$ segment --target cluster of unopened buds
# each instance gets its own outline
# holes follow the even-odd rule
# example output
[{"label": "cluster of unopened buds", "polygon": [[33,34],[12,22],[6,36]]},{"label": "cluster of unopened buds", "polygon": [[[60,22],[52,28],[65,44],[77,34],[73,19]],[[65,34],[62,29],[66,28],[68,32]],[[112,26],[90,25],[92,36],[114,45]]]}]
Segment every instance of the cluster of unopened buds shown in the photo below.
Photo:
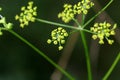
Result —
[{"label": "cluster of unopened buds", "polygon": [[53,30],[51,33],[51,39],[49,39],[48,38],[47,43],[50,44],[53,42],[54,45],[59,45],[58,49],[60,50],[64,49],[63,48],[62,44],[65,44],[65,37],[69,36],[68,35],[68,34],[65,29],[61,28],[63,27],[58,27],[58,28]]},{"label": "cluster of unopened buds", "polygon": [[28,1],[28,6],[26,8],[25,6],[21,7],[21,11],[23,11],[19,14],[21,15],[16,15],[15,18],[17,21],[18,19],[20,23],[20,27],[24,28],[25,24],[26,26],[30,23],[28,22],[35,22],[35,16],[37,16],[37,11],[36,13],[37,7],[35,7],[37,6],[33,7],[33,2],[31,0],[29,3]]},{"label": "cluster of unopened buds", "polygon": [[108,44],[111,44],[115,41],[108,38],[112,35],[115,35],[115,30],[117,26],[117,24],[115,24],[114,23],[113,28],[110,23],[104,22],[102,23],[95,23],[93,27],[92,26],[90,30],[94,33],[92,36],[92,37],[94,40],[98,38],[99,38],[99,42],[100,44],[104,44],[104,37],[108,42]]},{"label": "cluster of unopened buds", "polygon": [[89,0],[81,0],[83,1],[76,3],[78,4],[73,5],[69,4],[66,4],[62,7],[64,7],[64,10],[60,13],[58,14],[58,18],[61,18],[63,22],[64,21],[66,23],[70,22],[73,18],[74,20],[75,15],[83,13],[83,14],[87,14],[89,9],[95,4]]}]

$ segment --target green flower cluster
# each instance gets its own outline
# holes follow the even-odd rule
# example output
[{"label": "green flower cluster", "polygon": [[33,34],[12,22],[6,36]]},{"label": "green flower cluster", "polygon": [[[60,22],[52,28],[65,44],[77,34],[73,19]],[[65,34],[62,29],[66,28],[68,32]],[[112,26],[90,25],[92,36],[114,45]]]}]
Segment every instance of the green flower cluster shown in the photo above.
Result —
[{"label": "green flower cluster", "polygon": [[[4,35],[3,34],[2,30],[8,30],[12,29],[12,25],[14,24],[10,23],[7,23],[5,17],[4,18],[1,14],[0,17],[0,24],[3,26],[0,26],[0,35]],[[2,9],[3,8],[0,8],[0,12]]]},{"label": "green flower cluster", "polygon": [[74,5],[69,4],[65,4],[64,6],[64,10],[60,13],[58,14],[58,18],[62,18],[62,22],[63,20],[66,24],[67,23],[71,20],[73,19],[76,14],[81,14],[79,13],[87,14],[89,9],[95,4],[89,0],[81,0],[83,1],[79,2],[73,6]]},{"label": "green flower cluster", "polygon": [[117,26],[117,24],[114,24],[112,28],[111,29],[111,24],[106,22],[102,22],[104,23],[95,23],[93,27],[92,26],[90,30],[94,33],[92,36],[92,37],[94,40],[98,38],[99,38],[99,44],[104,44],[103,38],[104,40],[104,38],[107,39],[109,45],[110,44],[111,44],[115,41],[108,38],[112,35],[115,35],[115,30]]},{"label": "green flower cluster", "polygon": [[34,22],[35,20],[35,16],[37,16],[37,11],[36,13],[37,7],[35,7],[37,6],[33,7],[33,2],[31,1],[32,2],[28,2],[28,6],[27,7],[23,6],[21,9],[22,13],[21,11],[20,15],[16,15],[15,18],[17,21],[18,19],[20,23],[20,27],[24,28],[25,24],[27,26],[31,20],[31,22]]},{"label": "green flower cluster", "polygon": [[69,36],[68,35],[68,34],[65,29],[61,28],[63,27],[58,27],[58,28],[53,30],[51,33],[51,38],[53,39],[48,39],[47,42],[49,44],[53,42],[54,45],[58,45],[57,44],[59,45],[58,49],[61,50],[63,49],[62,43],[63,45],[65,42],[65,37]]}]

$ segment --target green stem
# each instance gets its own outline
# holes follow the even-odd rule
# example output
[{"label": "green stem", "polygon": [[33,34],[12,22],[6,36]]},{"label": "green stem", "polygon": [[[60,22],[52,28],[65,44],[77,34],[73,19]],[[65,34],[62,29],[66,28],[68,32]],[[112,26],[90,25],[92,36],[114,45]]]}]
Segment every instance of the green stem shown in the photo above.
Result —
[{"label": "green stem", "polygon": [[85,27],[92,21],[100,14],[104,11],[105,11],[105,9],[114,1],[112,0],[105,6],[105,7],[94,16],[83,25],[83,29]]},{"label": "green stem", "polygon": [[[41,19],[36,19],[37,21],[49,24],[59,26],[68,28],[73,29],[76,31],[80,31],[78,30],[84,31],[90,33],[94,33],[89,30],[85,29],[82,28],[80,24],[79,24],[77,20],[73,19],[76,23],[77,23],[78,27],[76,27],[68,25],[58,23],[45,20]],[[85,17],[85,16],[84,15],[84,17]],[[84,22],[83,21],[83,23],[84,23]]]},{"label": "green stem", "polygon": [[92,34],[96,34],[96,33],[86,29],[82,29],[81,31],[87,32]]},{"label": "green stem", "polygon": [[88,78],[88,80],[92,80],[92,74],[91,67],[89,54],[87,45],[85,36],[83,32],[81,30],[80,32],[81,36],[84,47],[85,51],[86,62],[87,66]]},{"label": "green stem", "polygon": [[37,48],[25,39],[18,34],[12,30],[8,30],[9,32],[18,38],[29,46],[39,54],[44,58],[55,67],[60,71],[71,80],[75,80],[72,76],[67,73],[67,72],[54,62],[52,61],[54,60],[52,60],[42,52]]},{"label": "green stem", "polygon": [[62,24],[58,23],[45,20],[41,19],[36,19],[37,21],[48,24],[54,25],[62,27],[68,28],[76,30],[79,30],[79,28],[73,26]]},{"label": "green stem", "polygon": [[81,27],[78,21],[74,18],[73,17],[73,20],[77,25],[81,30]]},{"label": "green stem", "polygon": [[[88,79],[88,80],[92,80],[92,74],[91,67],[89,54],[87,45],[85,35],[83,31],[80,31],[81,36],[84,47],[85,51],[86,62],[87,66]],[[81,24],[82,28],[83,28],[83,26],[85,19],[85,15],[83,13],[82,18],[82,26]],[[85,29],[83,29],[83,30],[84,30]]]},{"label": "green stem", "polygon": [[[86,63],[87,63],[87,71],[88,71],[88,80],[92,80],[92,71],[91,71],[90,57],[89,57],[88,47],[87,47],[86,39],[85,39],[85,36],[84,33],[82,31],[80,31],[81,37],[82,37],[82,42],[83,42],[84,48],[85,49]],[[112,0],[100,11],[94,16],[84,24],[84,21],[85,21],[85,16],[84,15],[82,15],[82,27],[84,31],[90,32],[90,31],[84,29],[93,20],[100,14],[114,1]],[[84,24],[84,25],[83,25]]]},{"label": "green stem", "polygon": [[82,28],[85,28],[83,27],[85,20],[85,16],[86,15],[82,14],[82,20],[81,25],[82,23]]},{"label": "green stem", "polygon": [[116,58],[111,66],[108,71],[105,75],[102,80],[107,80],[110,75],[117,64],[119,62],[120,58],[120,52],[119,52]]}]

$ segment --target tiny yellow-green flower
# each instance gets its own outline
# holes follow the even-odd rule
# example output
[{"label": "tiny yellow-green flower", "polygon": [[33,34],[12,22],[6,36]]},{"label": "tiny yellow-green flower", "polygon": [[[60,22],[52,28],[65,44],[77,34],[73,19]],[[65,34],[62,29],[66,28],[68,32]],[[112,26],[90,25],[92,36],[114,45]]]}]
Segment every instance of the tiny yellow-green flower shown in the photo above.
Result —
[{"label": "tiny yellow-green flower", "polygon": [[93,34],[95,35],[92,35],[92,37],[94,40],[97,39],[97,35]]},{"label": "tiny yellow-green flower", "polygon": [[48,45],[49,44],[52,42],[49,38],[47,41]]},{"label": "tiny yellow-green flower", "polygon": [[0,36],[4,34],[3,33],[0,29]]},{"label": "tiny yellow-green flower", "polygon": [[59,46],[58,49],[61,50],[63,49],[63,46]]},{"label": "tiny yellow-green flower", "polygon": [[114,40],[108,40],[108,44],[110,44],[110,45],[114,43]]}]

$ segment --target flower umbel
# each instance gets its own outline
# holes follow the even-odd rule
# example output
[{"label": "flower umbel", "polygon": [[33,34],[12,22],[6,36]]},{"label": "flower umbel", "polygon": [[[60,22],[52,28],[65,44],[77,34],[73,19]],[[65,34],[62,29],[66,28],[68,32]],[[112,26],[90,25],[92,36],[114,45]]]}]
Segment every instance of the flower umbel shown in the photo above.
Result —
[{"label": "flower umbel", "polygon": [[89,0],[81,0],[83,1],[79,2],[73,6],[74,5],[69,4],[65,4],[64,6],[64,10],[60,13],[58,14],[58,18],[62,18],[62,22],[63,21],[66,23],[70,22],[74,17],[76,15],[81,13],[86,14],[87,14],[89,9],[95,4]]},{"label": "flower umbel", "polygon": [[25,6],[21,7],[21,11],[23,11],[19,14],[21,15],[16,15],[15,18],[17,21],[18,19],[20,23],[20,27],[24,28],[25,24],[26,26],[29,25],[29,22],[35,22],[35,18],[37,15],[37,10],[36,12],[37,8],[36,5],[34,8],[33,6],[33,2],[31,1],[32,2],[28,2],[28,6],[26,8]]},{"label": "flower umbel", "polygon": [[111,29],[111,24],[106,22],[102,22],[104,23],[95,23],[93,27],[92,26],[90,30],[94,33],[92,36],[92,37],[94,40],[98,38],[99,38],[99,44],[104,44],[104,39],[103,41],[104,37],[106,40],[107,38],[108,44],[111,44],[115,41],[108,38],[112,35],[115,35],[115,30],[117,26],[117,24],[114,24],[112,28]]},{"label": "flower umbel", "polygon": [[51,33],[51,38],[53,39],[49,39],[48,38],[47,43],[50,44],[53,42],[54,45],[58,45],[57,44],[59,45],[58,49],[61,50],[63,49],[62,43],[63,45],[65,42],[65,37],[69,36],[68,35],[68,34],[65,29],[61,28],[63,27],[58,27],[58,28],[53,30]]}]

